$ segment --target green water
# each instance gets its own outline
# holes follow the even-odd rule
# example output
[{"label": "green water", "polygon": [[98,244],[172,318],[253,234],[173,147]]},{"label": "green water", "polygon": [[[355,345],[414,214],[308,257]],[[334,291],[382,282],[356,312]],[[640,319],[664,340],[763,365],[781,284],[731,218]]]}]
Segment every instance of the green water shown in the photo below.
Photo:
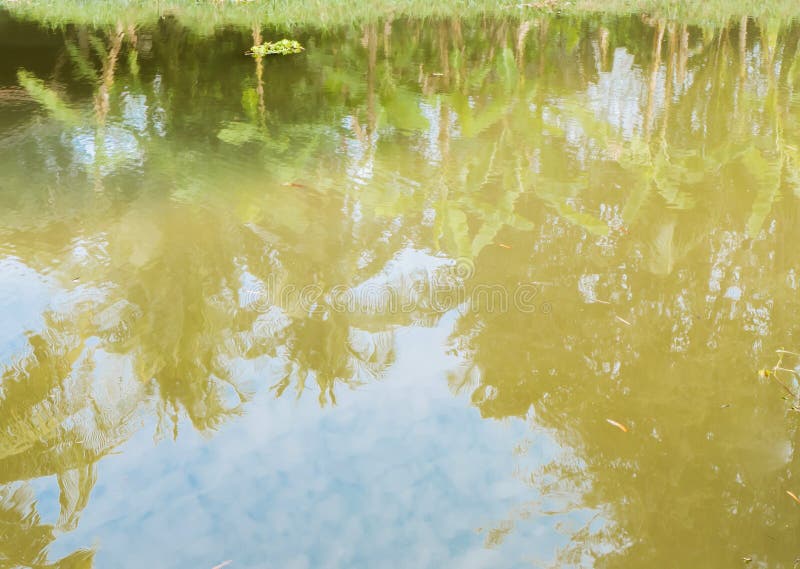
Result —
[{"label": "green water", "polygon": [[[748,20],[708,29],[638,17],[387,20],[355,28],[293,29],[303,54],[256,59],[243,54],[255,42],[287,35],[261,25],[202,34],[171,17],[99,28],[68,24],[50,29],[0,14],[0,568],[194,568],[372,568],[492,568],[541,567],[665,568],[794,567],[800,554],[800,505],[787,492],[800,495],[796,366],[800,357],[775,350],[800,351],[798,289],[800,278],[800,23]],[[780,364],[776,377],[757,373]]]}]

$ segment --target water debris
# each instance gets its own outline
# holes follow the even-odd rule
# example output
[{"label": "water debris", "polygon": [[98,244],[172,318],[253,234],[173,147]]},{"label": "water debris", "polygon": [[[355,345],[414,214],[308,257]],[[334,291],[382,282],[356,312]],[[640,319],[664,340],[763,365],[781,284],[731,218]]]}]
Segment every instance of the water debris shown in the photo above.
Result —
[{"label": "water debris", "polygon": [[800,504],[800,498],[798,498],[798,496],[792,492],[787,490],[786,492],[793,500],[799,504]]},{"label": "water debris", "polygon": [[221,569],[231,564],[232,562],[232,560],[227,560],[213,567],[212,569]]},{"label": "water debris", "polygon": [[791,398],[796,398],[795,394],[787,384],[786,384],[778,377],[777,372],[779,370],[797,373],[792,370],[785,369],[780,367],[780,361],[774,368],[770,369],[765,368],[758,371],[759,376],[766,379],[770,378],[777,382]]},{"label": "water debris", "polygon": [[615,315],[615,319],[616,319],[626,325],[631,326],[633,325],[628,321],[617,315]]},{"label": "water debris", "polygon": [[275,42],[267,42],[257,45],[252,46],[250,51],[245,53],[248,55],[260,56],[261,57],[268,55],[285,55],[301,53],[305,48],[296,40],[283,39]]},{"label": "water debris", "polygon": [[498,246],[502,248],[509,249],[513,248],[509,245],[502,243],[498,243]]},{"label": "water debris", "polygon": [[786,350],[782,349],[778,349],[777,348],[776,353],[783,354],[792,355],[800,358],[800,354]]},{"label": "water debris", "polygon": [[281,184],[281,185],[285,187],[304,188],[308,187],[307,186],[303,184],[296,182],[285,182]]},{"label": "water debris", "polygon": [[721,409],[725,409],[731,407],[731,404],[729,403],[727,403],[720,406]]},{"label": "water debris", "polygon": [[628,432],[628,428],[623,424],[614,420],[610,419],[606,419],[606,423],[607,422],[611,425],[616,427],[622,431],[626,433]]}]

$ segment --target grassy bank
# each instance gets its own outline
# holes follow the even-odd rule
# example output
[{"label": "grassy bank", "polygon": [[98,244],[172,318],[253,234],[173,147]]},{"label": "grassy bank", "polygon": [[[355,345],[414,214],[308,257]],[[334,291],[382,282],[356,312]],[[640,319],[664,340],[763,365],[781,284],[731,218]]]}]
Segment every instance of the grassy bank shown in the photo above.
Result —
[{"label": "grassy bank", "polygon": [[744,17],[775,19],[791,19],[800,18],[800,1],[796,0],[577,0],[564,10],[576,13],[595,13],[622,14],[641,13],[698,24],[719,24]]},{"label": "grassy bank", "polygon": [[746,16],[762,19],[787,19],[800,17],[800,1],[796,0],[436,0],[125,0],[0,0],[0,5],[17,17],[57,26],[71,23],[97,25],[116,23],[141,23],[152,22],[163,16],[172,15],[191,27],[208,30],[220,25],[250,25],[254,22],[281,27],[305,26],[329,27],[404,17],[422,18],[500,16],[518,18],[529,18],[544,13],[559,13],[571,15],[600,14],[609,16],[643,14],[701,25],[718,25]]}]

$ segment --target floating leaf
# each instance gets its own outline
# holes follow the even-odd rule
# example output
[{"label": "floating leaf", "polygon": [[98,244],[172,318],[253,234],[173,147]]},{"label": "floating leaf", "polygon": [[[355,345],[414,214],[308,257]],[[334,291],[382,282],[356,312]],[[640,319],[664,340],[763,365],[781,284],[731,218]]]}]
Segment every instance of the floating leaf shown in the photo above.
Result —
[{"label": "floating leaf", "polygon": [[792,492],[787,490],[786,492],[793,500],[799,504],[800,504],[800,498]]}]

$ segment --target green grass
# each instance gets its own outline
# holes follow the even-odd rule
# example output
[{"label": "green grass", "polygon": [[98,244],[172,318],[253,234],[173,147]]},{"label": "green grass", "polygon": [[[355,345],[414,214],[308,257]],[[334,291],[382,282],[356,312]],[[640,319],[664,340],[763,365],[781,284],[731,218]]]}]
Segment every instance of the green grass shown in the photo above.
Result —
[{"label": "green grass", "polygon": [[328,27],[358,24],[400,17],[425,18],[499,16],[528,19],[542,13],[623,15],[640,13],[694,24],[719,25],[744,16],[783,20],[800,17],[800,0],[141,0],[140,0],[0,0],[0,5],[18,17],[56,26],[73,23],[78,24],[103,25],[114,23],[128,24],[153,22],[164,15],[173,15],[191,28],[201,31],[210,31],[221,24],[251,25],[255,22],[265,25],[289,28],[296,26]]},{"label": "green grass", "polygon": [[756,18],[796,19],[800,17],[800,1],[796,0],[576,0],[568,10],[574,12],[587,12],[617,14],[630,13],[644,13],[666,18],[700,24],[720,24],[746,16]]},{"label": "green grass", "polygon": [[94,24],[152,22],[165,15],[173,15],[192,28],[210,30],[217,26],[227,24],[250,25],[254,22],[281,27],[306,26],[329,27],[383,20],[389,17],[445,17],[454,15],[473,16],[519,13],[520,9],[508,9],[513,5],[502,0],[255,0],[249,1],[215,0],[0,0],[0,4],[16,16],[52,25],[61,25],[69,23]]}]

